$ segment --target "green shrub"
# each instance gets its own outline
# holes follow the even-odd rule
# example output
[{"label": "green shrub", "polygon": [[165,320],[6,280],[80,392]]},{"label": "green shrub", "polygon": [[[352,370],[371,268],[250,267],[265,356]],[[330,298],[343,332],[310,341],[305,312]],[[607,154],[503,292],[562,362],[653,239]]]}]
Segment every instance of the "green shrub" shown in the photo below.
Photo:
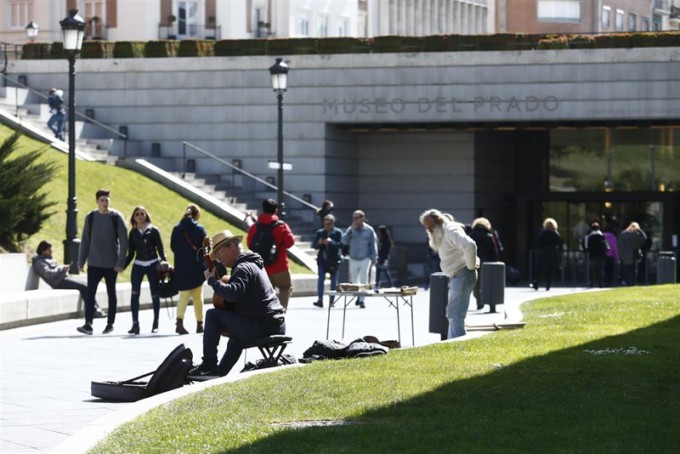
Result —
[{"label": "green shrub", "polygon": [[235,56],[258,55],[266,55],[267,40],[263,39],[248,39],[244,40],[221,40],[215,43],[214,52],[216,56]]},{"label": "green shrub", "polygon": [[182,40],[179,44],[177,55],[179,57],[206,57],[214,55],[214,41],[210,40]]},{"label": "green shrub", "polygon": [[61,42],[55,42],[51,44],[49,58],[52,59],[62,59],[67,58],[67,54],[63,49],[63,43]]},{"label": "green shrub", "polygon": [[414,52],[422,52],[423,46],[423,37],[393,36],[379,36],[374,38],[371,47],[373,52],[378,53],[405,52],[411,53]]},{"label": "green shrub", "polygon": [[317,52],[320,54],[346,54],[353,53],[353,49],[355,48],[356,39],[347,37],[338,37],[336,38],[324,38],[318,39],[316,43],[317,47]]},{"label": "green shrub", "polygon": [[571,35],[568,40],[568,47],[572,49],[589,49],[594,47],[595,43],[594,37],[590,35]]},{"label": "green shrub", "polygon": [[665,31],[662,33],[657,33],[657,47],[680,47],[680,31]]},{"label": "green shrub", "polygon": [[288,55],[293,54],[298,55],[313,54],[317,53],[317,38],[299,38],[297,39],[277,39],[267,40],[267,55]]},{"label": "green shrub", "polygon": [[145,44],[147,43],[140,41],[119,41],[115,43],[113,54],[113,58],[143,58],[144,56]]},{"label": "green shrub", "polygon": [[145,46],[144,53],[147,58],[160,58],[175,57],[177,54],[177,50],[179,46],[179,42],[175,40],[155,40],[151,41],[148,41]]},{"label": "green shrub", "polygon": [[595,44],[595,48],[631,48],[631,35],[626,33],[620,33],[618,34],[612,34],[598,35],[594,37]]},{"label": "green shrub", "polygon": [[23,60],[42,59],[49,58],[51,45],[50,43],[30,43],[23,45],[21,57]]},{"label": "green shrub", "polygon": [[473,51],[478,50],[477,45],[477,36],[473,35],[459,35],[449,35],[449,40],[451,47],[451,51]]},{"label": "green shrub", "polygon": [[504,33],[497,33],[499,34],[481,35],[476,36],[476,41],[477,49],[481,51],[500,50],[528,50],[536,47],[538,39],[535,35],[522,34]]},{"label": "green shrub", "polygon": [[564,36],[557,36],[559,37],[554,37],[542,39],[539,40],[537,48],[541,50],[556,49],[568,49],[568,39]]},{"label": "green shrub", "polygon": [[449,35],[432,35],[423,37],[423,52],[443,52],[451,50],[451,45],[449,41]]},{"label": "green shrub", "polygon": [[113,57],[113,51],[115,43],[108,41],[93,40],[83,42],[82,48],[80,54],[81,58],[86,59],[108,59]]}]

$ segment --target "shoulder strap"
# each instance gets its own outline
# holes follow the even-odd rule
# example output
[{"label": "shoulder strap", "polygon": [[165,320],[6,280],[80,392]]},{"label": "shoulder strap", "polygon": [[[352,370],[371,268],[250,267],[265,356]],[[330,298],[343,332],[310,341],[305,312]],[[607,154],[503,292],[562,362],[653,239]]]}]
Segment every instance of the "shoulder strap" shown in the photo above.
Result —
[{"label": "shoulder strap", "polygon": [[182,230],[182,232],[186,240],[191,247],[194,251],[198,251],[196,247],[191,240],[186,232],[186,230]]},{"label": "shoulder strap", "polygon": [[[90,240],[91,242],[93,223],[95,210],[94,210],[89,213],[88,213],[87,217],[89,220],[88,227],[88,231]],[[110,216],[112,223],[113,229],[115,233],[116,237],[117,240],[118,236],[118,230],[117,217],[115,213],[111,212]]]}]

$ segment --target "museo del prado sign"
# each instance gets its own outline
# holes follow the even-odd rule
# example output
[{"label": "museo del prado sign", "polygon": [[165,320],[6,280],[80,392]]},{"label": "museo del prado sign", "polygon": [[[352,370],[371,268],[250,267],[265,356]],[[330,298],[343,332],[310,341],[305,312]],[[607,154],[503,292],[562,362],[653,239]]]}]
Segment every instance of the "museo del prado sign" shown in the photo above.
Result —
[{"label": "museo del prado sign", "polygon": [[559,109],[560,101],[556,96],[538,97],[534,96],[502,98],[497,96],[485,97],[477,97],[467,100],[451,97],[438,97],[432,98],[422,97],[415,99],[392,98],[394,99],[378,98],[325,99],[323,103],[323,114],[372,114],[376,115],[385,114],[404,114],[469,113],[511,113],[534,112],[551,112]]}]

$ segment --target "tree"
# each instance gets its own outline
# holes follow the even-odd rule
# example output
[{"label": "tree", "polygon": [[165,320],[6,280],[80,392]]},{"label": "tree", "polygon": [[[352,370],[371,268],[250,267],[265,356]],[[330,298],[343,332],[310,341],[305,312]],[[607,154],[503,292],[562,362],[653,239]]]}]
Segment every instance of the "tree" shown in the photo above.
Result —
[{"label": "tree", "polygon": [[21,135],[20,131],[16,131],[0,145],[0,246],[10,251],[19,251],[21,242],[27,237],[40,231],[42,224],[54,213],[46,211],[57,202],[47,201],[47,194],[41,191],[45,184],[52,179],[55,169],[53,164],[36,162],[42,153],[38,150],[16,156],[17,143]]}]

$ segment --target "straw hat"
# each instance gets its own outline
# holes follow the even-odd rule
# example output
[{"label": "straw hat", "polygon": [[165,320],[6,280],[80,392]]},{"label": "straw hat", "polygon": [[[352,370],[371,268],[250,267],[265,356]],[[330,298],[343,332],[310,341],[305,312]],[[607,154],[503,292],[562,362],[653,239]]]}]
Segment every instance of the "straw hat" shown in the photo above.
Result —
[{"label": "straw hat", "polygon": [[228,230],[224,230],[213,236],[212,241],[212,250],[215,251],[219,248],[223,246],[227,246],[231,242],[236,242],[240,243],[244,237],[241,235],[234,235]]}]

